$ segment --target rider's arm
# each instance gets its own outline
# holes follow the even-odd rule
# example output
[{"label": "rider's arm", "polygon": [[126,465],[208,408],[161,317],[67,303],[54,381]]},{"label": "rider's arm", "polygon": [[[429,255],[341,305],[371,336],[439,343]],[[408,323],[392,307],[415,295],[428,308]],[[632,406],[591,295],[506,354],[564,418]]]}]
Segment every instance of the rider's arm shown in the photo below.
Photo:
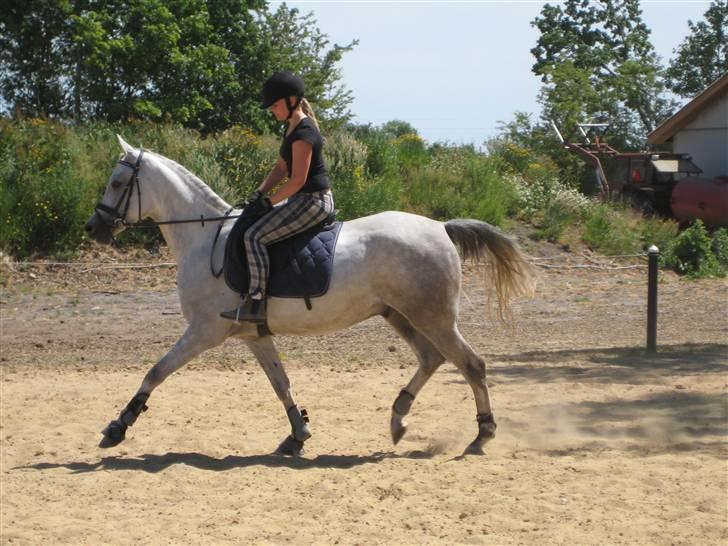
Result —
[{"label": "rider's arm", "polygon": [[295,140],[292,145],[292,170],[291,175],[287,182],[276,192],[270,196],[270,200],[274,204],[284,200],[298,192],[304,186],[308,173],[312,158],[313,149],[312,144],[304,140]]},{"label": "rider's arm", "polygon": [[278,160],[264,181],[258,189],[261,193],[266,194],[276,186],[287,174],[287,167],[283,158],[279,157]]}]

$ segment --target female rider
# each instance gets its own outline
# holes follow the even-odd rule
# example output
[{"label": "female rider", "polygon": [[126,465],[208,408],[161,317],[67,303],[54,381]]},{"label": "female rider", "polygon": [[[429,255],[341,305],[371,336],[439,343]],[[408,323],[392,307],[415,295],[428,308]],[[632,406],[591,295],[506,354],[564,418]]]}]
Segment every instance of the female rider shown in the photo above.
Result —
[{"label": "female rider", "polygon": [[[249,294],[241,295],[241,301],[236,309],[220,313],[222,317],[237,321],[264,323],[266,319],[266,288],[269,272],[269,259],[266,246],[299,233],[325,220],[334,210],[333,198],[322,151],[323,142],[314,113],[304,95],[305,88],[302,79],[289,71],[281,71],[270,77],[264,84],[262,92],[262,107],[267,109],[280,121],[287,121],[287,126],[280,149],[280,157],[262,184],[246,200],[264,214],[245,232],[244,243],[250,276]],[[288,178],[274,193],[267,195],[286,177]]]}]

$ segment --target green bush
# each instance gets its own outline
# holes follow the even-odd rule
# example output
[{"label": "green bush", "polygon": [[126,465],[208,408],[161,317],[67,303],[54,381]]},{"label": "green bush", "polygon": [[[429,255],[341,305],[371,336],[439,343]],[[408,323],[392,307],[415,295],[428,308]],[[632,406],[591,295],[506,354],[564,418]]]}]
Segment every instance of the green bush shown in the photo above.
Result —
[{"label": "green bush", "polygon": [[665,219],[655,215],[650,217],[642,217],[640,220],[640,236],[642,243],[643,251],[653,245],[657,246],[661,250],[666,249],[675,238],[678,232],[678,223],[671,219]]},{"label": "green bush", "polygon": [[391,143],[395,151],[395,155],[398,171],[402,173],[423,168],[430,161],[430,156],[426,149],[424,141],[417,134],[405,134],[394,139]]},{"label": "green bush", "polygon": [[719,228],[713,235],[711,243],[711,249],[724,273],[728,268],[728,229],[724,228]]},{"label": "green bush", "polygon": [[543,215],[543,219],[540,226],[537,230],[537,236],[554,242],[559,241],[567,227],[579,224],[588,214],[592,202],[582,194],[574,190],[561,189],[555,193],[546,206]]},{"label": "green bush", "polygon": [[[696,220],[692,225],[677,236],[668,247],[662,258],[664,265],[680,273],[692,278],[719,276],[725,276],[725,265],[721,265],[720,261],[713,250],[713,243],[702,221]],[[718,252],[723,260],[726,246],[726,239],[725,230],[719,230],[714,238]]]},{"label": "green bush", "polygon": [[596,203],[588,209],[584,225],[584,232],[582,236],[583,241],[594,250],[607,255],[626,255],[640,252],[643,246],[638,227],[640,217],[625,208],[605,203]]},{"label": "green bush", "polygon": [[327,137],[324,149],[325,159],[334,190],[335,203],[340,219],[351,219],[391,209],[397,209],[400,205],[400,187],[396,179],[383,174],[376,176],[366,176],[370,148],[347,133],[339,132]]},{"label": "green bush", "polygon": [[206,168],[210,171],[219,170],[214,175],[206,173],[205,167],[196,172],[193,165],[186,165],[189,169],[194,171],[219,194],[225,199],[232,203],[240,202],[251,192],[260,185],[270,171],[277,160],[278,152],[278,142],[273,137],[265,138],[256,135],[246,128],[235,126],[215,136],[208,138],[211,153],[204,153],[205,161],[215,163]]},{"label": "green bush", "polygon": [[17,128],[4,121],[0,121],[0,170],[3,174],[0,184],[0,246],[11,253],[24,257],[33,252],[59,252],[77,243],[91,203],[95,200],[97,192],[89,190],[90,179],[79,176],[80,158],[74,152],[84,147],[76,134],[65,126],[40,120],[32,120]]},{"label": "green bush", "polygon": [[443,167],[412,170],[403,174],[403,204],[406,209],[437,219],[448,219],[458,217],[469,217],[483,220],[498,225],[502,225],[507,216],[514,210],[516,199],[515,190],[498,171],[496,162],[484,156],[473,154],[450,168]]},{"label": "green bush", "polygon": [[[555,165],[513,145],[494,149],[490,156],[478,152],[473,146],[427,145],[416,135],[371,129],[327,134],[325,154],[341,219],[350,219],[386,210],[405,210],[444,220],[459,217],[477,218],[502,226],[510,216],[525,219],[538,225],[538,235],[556,241],[565,236],[579,237],[597,251],[607,254],[632,254],[653,243],[667,250],[676,232],[675,222],[644,218],[624,207],[593,203],[563,183]],[[230,203],[237,202],[262,181],[278,157],[279,137],[257,135],[239,126],[203,138],[198,132],[177,126],[138,121],[124,125],[97,123],[76,127],[40,120],[0,121],[0,249],[21,258],[36,253],[57,254],[74,250],[84,238],[83,226],[103,192],[112,169],[121,151],[114,135],[119,132],[132,146],[141,146],[175,160],[205,181],[213,190]],[[722,271],[728,267],[728,231],[718,230],[712,240],[711,255]],[[122,242],[156,244],[161,240],[158,230],[130,230],[121,237]],[[693,271],[689,266],[671,265],[684,272]]]}]

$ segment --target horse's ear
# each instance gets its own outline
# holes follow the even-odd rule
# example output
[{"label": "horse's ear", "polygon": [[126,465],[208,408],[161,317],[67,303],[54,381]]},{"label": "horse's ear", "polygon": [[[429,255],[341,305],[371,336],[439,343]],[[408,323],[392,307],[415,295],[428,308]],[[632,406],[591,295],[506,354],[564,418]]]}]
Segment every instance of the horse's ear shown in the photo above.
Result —
[{"label": "horse's ear", "polygon": [[117,138],[120,145],[124,152],[127,153],[131,152],[134,148],[130,145],[118,134],[117,133]]}]

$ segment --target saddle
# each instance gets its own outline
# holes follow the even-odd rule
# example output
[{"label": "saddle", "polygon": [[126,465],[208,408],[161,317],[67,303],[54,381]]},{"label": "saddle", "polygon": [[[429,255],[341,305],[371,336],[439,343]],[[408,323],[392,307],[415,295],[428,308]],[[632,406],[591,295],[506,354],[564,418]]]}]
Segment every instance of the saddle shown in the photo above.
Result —
[{"label": "saddle", "polygon": [[[269,296],[284,298],[303,298],[308,309],[312,309],[311,298],[323,296],[328,290],[333,270],[333,260],[337,239],[343,223],[335,220],[335,213],[323,222],[301,233],[273,244],[267,247],[270,260],[270,273],[267,292]],[[224,256],[223,268],[225,280],[230,289],[241,294],[247,293],[249,284],[249,275],[243,239],[244,233],[260,216],[243,213],[236,221],[227,239]]]}]

